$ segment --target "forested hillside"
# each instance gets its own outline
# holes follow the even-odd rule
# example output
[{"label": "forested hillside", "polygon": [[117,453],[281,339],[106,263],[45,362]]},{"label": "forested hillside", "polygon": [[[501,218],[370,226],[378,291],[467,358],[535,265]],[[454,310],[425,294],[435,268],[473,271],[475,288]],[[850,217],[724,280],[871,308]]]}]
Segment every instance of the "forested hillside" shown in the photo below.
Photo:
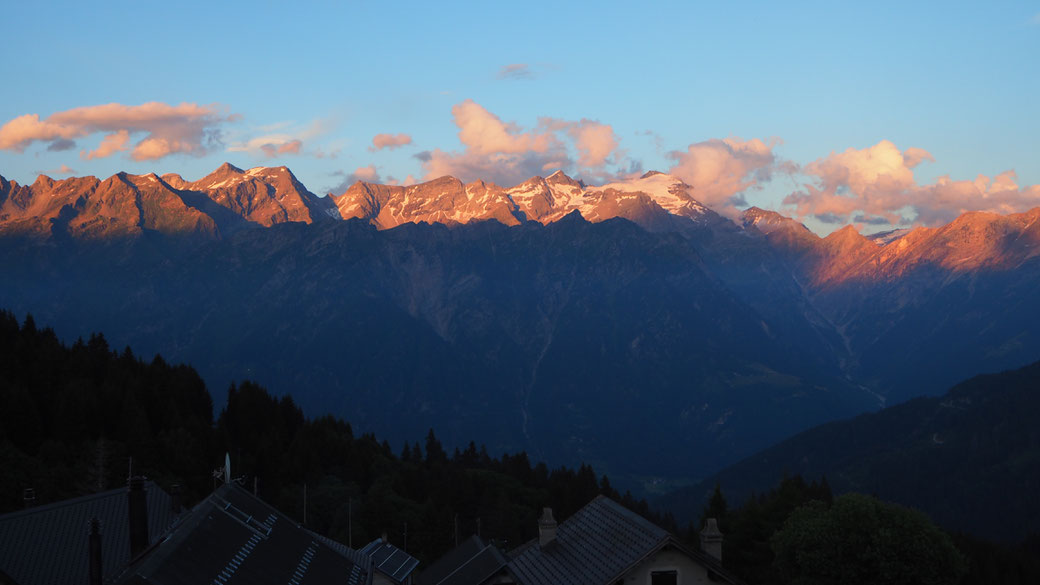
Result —
[{"label": "forested hillside", "polygon": [[[276,398],[252,382],[231,386],[216,419],[208,390],[194,370],[185,365],[169,365],[159,356],[145,362],[128,349],[113,351],[100,333],[66,348],[49,329],[38,327],[30,316],[21,325],[11,313],[0,313],[0,469],[0,513],[21,509],[24,488],[34,488],[38,505],[124,485],[129,472],[146,475],[168,491],[174,483],[182,486],[186,505],[201,499],[215,486],[214,470],[223,464],[225,452],[230,454],[234,479],[299,521],[305,520],[309,528],[358,547],[383,534],[422,559],[434,559],[468,534],[478,532],[508,548],[536,536],[536,520],[543,506],[553,506],[558,518],[565,518],[602,492],[647,515],[647,505],[617,491],[590,467],[549,469],[544,463],[533,464],[525,453],[493,456],[473,442],[464,450],[447,453],[431,429],[420,442],[405,444],[399,453],[372,435],[355,436],[349,424],[331,416],[307,419],[290,398]],[[669,527],[668,519],[654,518]]]}]

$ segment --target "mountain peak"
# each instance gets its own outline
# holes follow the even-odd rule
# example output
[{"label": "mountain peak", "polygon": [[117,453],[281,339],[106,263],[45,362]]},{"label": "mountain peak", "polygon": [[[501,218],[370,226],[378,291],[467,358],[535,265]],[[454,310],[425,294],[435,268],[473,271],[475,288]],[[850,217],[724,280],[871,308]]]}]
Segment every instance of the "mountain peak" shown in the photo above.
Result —
[{"label": "mountain peak", "polygon": [[228,162],[225,162],[210,175],[219,173],[223,174],[227,174],[231,173],[240,174],[244,172],[243,170],[233,165]]},{"label": "mountain peak", "polygon": [[644,179],[657,175],[661,175],[665,174],[665,173],[655,170],[650,170],[643,174],[640,178],[640,179]]},{"label": "mountain peak", "polygon": [[545,182],[556,185],[562,185],[560,184],[576,187],[582,186],[579,182],[567,175],[562,170],[558,170],[545,178]]},{"label": "mountain peak", "polygon": [[741,215],[746,225],[749,221],[753,223],[763,220],[771,220],[788,219],[776,211],[764,209],[756,206],[752,206],[743,211]]},{"label": "mountain peak", "polygon": [[823,241],[834,243],[857,243],[861,241],[870,241],[858,231],[855,226],[848,224],[834,231],[825,237]]}]

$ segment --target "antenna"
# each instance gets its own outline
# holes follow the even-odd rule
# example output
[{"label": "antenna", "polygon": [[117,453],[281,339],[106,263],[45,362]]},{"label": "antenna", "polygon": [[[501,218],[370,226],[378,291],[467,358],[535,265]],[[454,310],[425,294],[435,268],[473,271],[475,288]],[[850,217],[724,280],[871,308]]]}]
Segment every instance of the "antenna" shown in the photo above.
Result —
[{"label": "antenna", "polygon": [[225,484],[230,483],[231,481],[231,466],[229,453],[226,452],[225,456],[224,479]]}]

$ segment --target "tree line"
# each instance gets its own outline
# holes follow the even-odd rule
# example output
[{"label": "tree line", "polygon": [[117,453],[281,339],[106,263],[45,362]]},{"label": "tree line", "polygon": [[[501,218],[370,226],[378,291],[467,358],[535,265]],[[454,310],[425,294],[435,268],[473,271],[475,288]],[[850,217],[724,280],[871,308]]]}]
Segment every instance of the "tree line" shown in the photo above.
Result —
[{"label": "tree line", "polygon": [[382,535],[422,560],[433,560],[473,532],[508,549],[535,537],[541,507],[553,507],[558,519],[566,518],[600,494],[608,495],[665,527],[676,528],[671,517],[655,515],[644,501],[619,492],[589,465],[550,469],[543,463],[532,463],[524,452],[493,455],[474,442],[448,453],[431,428],[423,441],[405,444],[399,451],[370,434],[356,434],[349,423],[332,416],[308,418],[289,396],[275,397],[253,381],[230,385],[226,402],[216,416],[207,386],[190,366],[168,364],[160,355],[145,361],[128,349],[113,351],[101,333],[65,346],[51,329],[38,327],[30,315],[20,324],[13,314],[0,311],[0,469],[0,513],[23,508],[23,489],[33,488],[38,505],[122,486],[130,473],[147,476],[166,490],[177,484],[187,506],[199,501],[216,487],[226,452],[230,457],[232,479],[309,528],[357,548]]}]

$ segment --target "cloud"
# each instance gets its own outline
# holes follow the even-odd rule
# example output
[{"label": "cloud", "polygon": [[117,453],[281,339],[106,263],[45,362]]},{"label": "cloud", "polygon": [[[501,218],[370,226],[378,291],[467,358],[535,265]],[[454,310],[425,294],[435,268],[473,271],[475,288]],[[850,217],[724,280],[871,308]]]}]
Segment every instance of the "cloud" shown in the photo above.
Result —
[{"label": "cloud", "polygon": [[805,166],[801,172],[811,180],[783,200],[785,205],[794,206],[797,216],[837,217],[846,221],[863,215],[871,217],[869,223],[880,226],[882,220],[891,225],[913,223],[930,226],[941,225],[968,211],[990,211],[1004,214],[1024,211],[1040,205],[1040,186],[1019,188],[1014,171],[1006,171],[991,178],[981,174],[972,181],[953,181],[946,175],[929,185],[918,185],[912,170],[924,161],[935,161],[931,154],[919,148],[911,148],[901,151],[891,141],[883,140],[873,146],[862,149],[850,148],[841,153],[832,153]]},{"label": "cloud", "polygon": [[607,163],[607,159],[618,147],[618,141],[611,126],[583,118],[580,122],[570,125],[567,130],[568,134],[574,139],[575,146],[580,155],[578,164],[585,167],[599,167]]},{"label": "cloud", "polygon": [[743,204],[743,193],[748,190],[758,188],[765,182],[769,181],[778,167],[778,162],[772,151],[779,140],[774,139],[768,144],[759,139],[744,140],[732,137],[724,139],[712,139],[688,145],[686,151],[671,151],[667,156],[677,162],[668,172],[679,177],[694,188],[693,195],[697,200],[721,212],[734,213],[736,205]]},{"label": "cloud", "polygon": [[277,145],[269,143],[261,145],[260,148],[268,158],[273,158],[279,155],[291,154],[296,155],[300,154],[302,145],[302,141],[298,139],[294,139],[287,142],[283,142]]},{"label": "cloud", "polygon": [[74,149],[76,145],[75,141],[67,139],[60,139],[60,138],[50,143],[47,147],[46,150],[50,152],[60,152]]},{"label": "cloud", "polygon": [[81,151],[80,156],[88,161],[97,158],[105,158],[117,152],[121,152],[127,150],[126,144],[129,140],[129,133],[125,129],[118,132],[106,135],[102,140],[97,149],[89,152],[85,151]]},{"label": "cloud", "polygon": [[452,108],[452,113],[459,130],[458,136],[461,142],[474,154],[523,154],[528,152],[543,153],[558,145],[555,136],[547,130],[528,132],[523,132],[514,124],[503,123],[499,117],[493,114],[472,100],[466,100]]},{"label": "cloud", "polygon": [[968,211],[984,211],[1005,214],[1027,211],[1040,205],[1040,184],[1027,187],[1018,187],[1016,173],[1010,170],[1001,173],[992,178],[980,174],[973,180],[952,181],[948,176],[942,176],[933,184],[917,188],[914,192],[914,202],[910,205],[916,212],[915,223],[932,226],[945,224]]},{"label": "cloud", "polygon": [[512,186],[536,175],[546,175],[558,169],[598,177],[615,176],[606,169],[608,164],[620,164],[618,142],[611,126],[592,120],[569,121],[545,117],[540,118],[535,128],[526,130],[514,123],[505,122],[482,106],[471,100],[465,100],[452,108],[453,119],[459,129],[458,136],[463,148],[462,152],[449,152],[438,149],[421,152],[413,156],[422,161],[426,179],[447,175],[452,175],[466,181],[485,179],[506,186]]},{"label": "cloud", "polygon": [[247,152],[263,158],[274,158],[281,155],[296,155],[300,154],[303,144],[302,140],[291,135],[285,134],[270,134],[253,138],[247,141],[233,144],[226,149],[231,152]]},{"label": "cloud", "polygon": [[[280,122],[254,128],[267,133],[245,140],[241,140],[231,143],[226,150],[230,152],[247,152],[259,158],[274,158],[287,155],[303,155],[305,143],[330,131],[335,125],[334,120],[324,119],[316,119],[305,126],[299,126],[291,122]],[[317,158],[336,158],[339,149],[327,154],[322,148],[318,148],[309,154]],[[285,130],[282,132],[271,132],[276,130]]]},{"label": "cloud", "polygon": [[36,174],[41,175],[68,175],[76,173],[76,171],[64,164],[63,164],[57,169],[36,171]]},{"label": "cloud", "polygon": [[501,67],[496,77],[501,80],[506,79],[512,79],[516,80],[523,79],[532,79],[536,77],[535,73],[528,64],[518,63],[514,64],[509,64]]},{"label": "cloud", "polygon": [[386,148],[392,150],[407,145],[412,144],[412,139],[410,135],[402,133],[394,135],[386,133],[380,133],[373,137],[372,142],[372,147],[367,148],[371,153]]},{"label": "cloud", "polygon": [[876,226],[887,226],[891,224],[886,218],[871,216],[860,214],[852,218],[852,222],[855,224],[862,224]]},{"label": "cloud", "polygon": [[376,166],[370,164],[366,166],[356,168],[353,172],[349,173],[342,171],[337,171],[331,174],[344,179],[338,184],[328,190],[334,194],[342,194],[351,186],[359,181],[374,183],[381,183],[382,179]]},{"label": "cloud", "polygon": [[215,105],[203,106],[192,103],[182,103],[175,106],[158,102],[150,102],[136,106],[113,103],[102,105],[81,107],[55,113],[43,119],[37,114],[28,114],[12,119],[0,127],[0,149],[22,152],[36,141],[50,142],[49,150],[67,150],[71,141],[99,133],[107,134],[99,147],[90,153],[89,158],[100,158],[124,150],[131,134],[145,134],[130,151],[130,157],[135,160],[152,160],[177,153],[201,156],[220,141],[220,124],[236,120],[236,116],[227,114]]}]

